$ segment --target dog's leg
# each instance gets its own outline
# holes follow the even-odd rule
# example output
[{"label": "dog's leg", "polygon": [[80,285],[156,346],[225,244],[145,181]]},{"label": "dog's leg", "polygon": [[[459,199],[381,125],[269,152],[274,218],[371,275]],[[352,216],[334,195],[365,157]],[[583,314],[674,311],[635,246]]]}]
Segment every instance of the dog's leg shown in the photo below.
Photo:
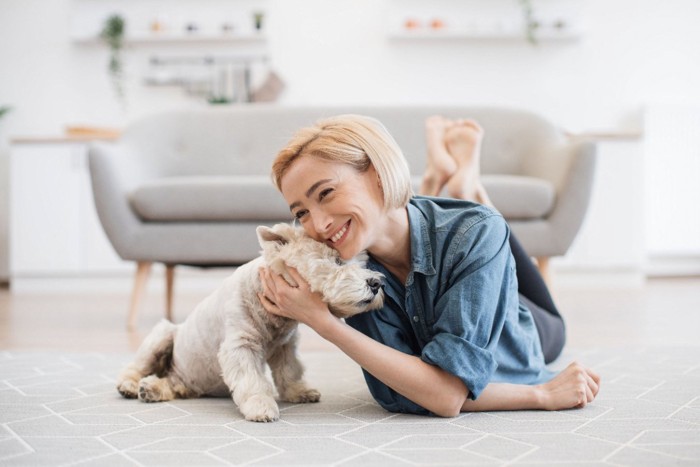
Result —
[{"label": "dog's leg", "polygon": [[273,395],[273,388],[265,374],[264,350],[261,346],[254,343],[242,336],[227,336],[219,350],[218,357],[223,379],[231,392],[232,399],[246,419],[250,421],[265,422],[273,421],[279,419],[279,409]]},{"label": "dog's leg", "polygon": [[137,398],[139,394],[139,381],[146,376],[153,375],[164,376],[167,372],[171,363],[176,325],[166,320],[162,320],[147,336],[139,347],[135,359],[120,374],[117,381],[117,389],[125,398]]},{"label": "dog's leg", "polygon": [[288,402],[299,403],[318,402],[321,396],[320,392],[315,389],[309,388],[303,380],[304,369],[296,354],[296,346],[297,336],[296,335],[287,343],[279,347],[268,360],[277,389],[281,399]]}]

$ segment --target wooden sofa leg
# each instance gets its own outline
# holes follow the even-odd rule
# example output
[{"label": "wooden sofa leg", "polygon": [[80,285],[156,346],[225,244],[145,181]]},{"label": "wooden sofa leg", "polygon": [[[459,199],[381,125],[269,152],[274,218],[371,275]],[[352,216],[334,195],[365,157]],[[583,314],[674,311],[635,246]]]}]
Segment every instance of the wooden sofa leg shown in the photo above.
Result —
[{"label": "wooden sofa leg", "polygon": [[174,279],[175,265],[167,264],[166,267],[166,308],[165,313],[166,317],[169,321],[173,322],[172,306],[173,298],[173,287]]},{"label": "wooden sofa leg", "polygon": [[140,301],[141,301],[150,272],[152,263],[150,262],[141,261],[137,263],[137,267],[131,299],[127,323],[128,328],[131,329],[135,328],[136,324],[136,317]]},{"label": "wooden sofa leg", "polygon": [[538,268],[540,273],[548,287],[551,286],[550,257],[537,257],[536,259]]}]

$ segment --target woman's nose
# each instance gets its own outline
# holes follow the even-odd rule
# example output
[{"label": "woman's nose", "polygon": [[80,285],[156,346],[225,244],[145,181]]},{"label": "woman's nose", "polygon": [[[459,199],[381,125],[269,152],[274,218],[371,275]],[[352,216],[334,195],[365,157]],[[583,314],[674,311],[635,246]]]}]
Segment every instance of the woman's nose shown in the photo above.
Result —
[{"label": "woman's nose", "polygon": [[323,211],[318,211],[314,213],[314,226],[317,233],[321,235],[325,235],[328,234],[330,229],[332,225],[332,219],[330,215],[326,215]]}]

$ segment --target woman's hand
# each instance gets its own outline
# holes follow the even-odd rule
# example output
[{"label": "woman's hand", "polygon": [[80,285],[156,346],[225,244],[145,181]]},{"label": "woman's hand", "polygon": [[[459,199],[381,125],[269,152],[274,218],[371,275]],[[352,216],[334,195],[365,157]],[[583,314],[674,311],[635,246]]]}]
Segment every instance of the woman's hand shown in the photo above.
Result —
[{"label": "woman's hand", "polygon": [[540,398],[541,408],[545,410],[557,410],[575,408],[581,408],[593,401],[598,393],[600,382],[600,376],[593,371],[575,362],[573,362],[562,371],[554,378],[549,382],[536,386],[540,393]]},{"label": "woman's hand", "polygon": [[288,270],[293,279],[298,285],[297,287],[290,286],[282,276],[272,272],[267,268],[260,268],[259,273],[263,288],[263,292],[258,294],[262,306],[269,312],[275,315],[293,319],[303,323],[318,331],[320,327],[330,319],[337,320],[334,316],[330,314],[327,304],[323,302],[321,295],[311,291],[309,285],[293,267]]}]

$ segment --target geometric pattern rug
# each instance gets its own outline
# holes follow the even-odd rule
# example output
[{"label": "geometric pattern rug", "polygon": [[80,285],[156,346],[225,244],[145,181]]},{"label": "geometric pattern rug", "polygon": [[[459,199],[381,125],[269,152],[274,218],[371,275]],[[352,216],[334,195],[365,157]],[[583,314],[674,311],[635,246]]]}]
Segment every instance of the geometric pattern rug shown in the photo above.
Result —
[{"label": "geometric pattern rug", "polygon": [[274,423],[245,422],[229,399],[206,398],[150,404],[122,398],[113,387],[116,375],[133,355],[114,354],[0,351],[0,465],[54,466],[58,465],[135,466],[166,465],[337,465],[349,466],[436,465],[602,465],[621,466],[700,465],[700,347],[653,347],[641,349],[599,349],[582,352],[567,350],[559,361],[562,365],[574,358],[598,371],[603,379],[597,401],[580,410],[471,413],[448,419],[387,413],[370,398],[358,366],[339,351],[307,351],[300,356],[307,369],[306,380],[322,392],[322,401],[316,404],[281,404],[281,420]]}]

